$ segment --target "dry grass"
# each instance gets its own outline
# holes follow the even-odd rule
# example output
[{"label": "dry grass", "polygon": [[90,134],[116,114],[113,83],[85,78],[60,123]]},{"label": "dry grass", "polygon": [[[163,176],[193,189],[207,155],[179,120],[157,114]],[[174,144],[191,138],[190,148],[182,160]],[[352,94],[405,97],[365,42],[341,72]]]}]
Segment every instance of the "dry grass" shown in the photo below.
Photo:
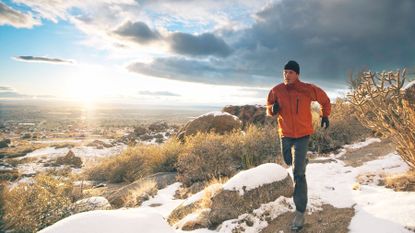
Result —
[{"label": "dry grass", "polygon": [[157,183],[153,180],[147,180],[142,182],[140,186],[133,190],[130,190],[128,195],[123,199],[123,203],[125,203],[121,206],[128,207],[134,207],[139,206],[145,201],[157,194],[158,189],[157,188]]},{"label": "dry grass", "polygon": [[5,223],[5,228],[14,232],[35,232],[48,226],[56,222],[65,217],[70,215],[70,206],[72,203],[72,199],[71,195],[72,191],[72,182],[68,180],[60,180],[53,177],[42,174],[40,174],[35,177],[33,184],[29,183],[21,183],[14,188],[6,187],[1,198],[4,200],[4,214],[3,218]]},{"label": "dry grass", "polygon": [[123,182],[124,181],[131,182],[144,177],[150,174],[163,171],[167,172],[176,171],[175,165],[178,156],[182,153],[185,148],[175,139],[171,139],[162,145],[137,145],[129,148],[120,155],[108,158],[102,161],[94,166],[87,168],[85,174],[88,179],[104,181],[109,181],[115,183]]},{"label": "dry grass", "polygon": [[396,191],[415,191],[415,170],[411,170],[403,174],[385,177],[384,182],[386,187],[394,189]]}]

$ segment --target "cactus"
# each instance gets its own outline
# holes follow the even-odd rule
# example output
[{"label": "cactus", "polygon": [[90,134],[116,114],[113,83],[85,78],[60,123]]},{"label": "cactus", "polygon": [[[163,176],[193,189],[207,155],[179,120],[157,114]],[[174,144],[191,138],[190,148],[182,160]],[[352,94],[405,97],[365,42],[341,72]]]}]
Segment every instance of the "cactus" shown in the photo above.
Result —
[{"label": "cactus", "polygon": [[396,144],[397,150],[402,159],[413,169],[415,169],[415,84],[405,89],[403,87],[406,80],[406,76],[405,69],[394,72],[362,72],[356,79],[350,78],[351,90],[346,96],[355,109],[358,120],[364,125],[372,129],[391,139]]}]

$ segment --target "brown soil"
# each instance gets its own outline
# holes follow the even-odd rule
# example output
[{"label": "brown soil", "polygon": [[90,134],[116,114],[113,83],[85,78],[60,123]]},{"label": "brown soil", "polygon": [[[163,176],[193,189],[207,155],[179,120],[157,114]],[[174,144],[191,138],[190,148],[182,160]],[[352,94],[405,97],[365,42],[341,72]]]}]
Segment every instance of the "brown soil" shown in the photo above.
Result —
[{"label": "brown soil", "polygon": [[347,166],[358,167],[362,165],[366,162],[374,160],[378,158],[386,155],[395,151],[396,150],[395,146],[390,140],[386,139],[385,139],[380,142],[378,142],[372,143],[365,147],[357,149],[347,149],[347,152],[342,157],[338,158],[343,161],[346,165]]},{"label": "brown soil", "polygon": [[[305,233],[345,233],[349,232],[348,227],[352,218],[355,213],[353,208],[336,208],[330,205],[326,204],[322,206],[322,211],[315,212],[310,215],[307,214],[306,216],[304,228],[298,232]],[[286,233],[291,232],[290,227],[291,222],[295,213],[290,212],[282,215],[271,221],[268,226],[261,231],[261,233],[277,233],[282,232]]]}]

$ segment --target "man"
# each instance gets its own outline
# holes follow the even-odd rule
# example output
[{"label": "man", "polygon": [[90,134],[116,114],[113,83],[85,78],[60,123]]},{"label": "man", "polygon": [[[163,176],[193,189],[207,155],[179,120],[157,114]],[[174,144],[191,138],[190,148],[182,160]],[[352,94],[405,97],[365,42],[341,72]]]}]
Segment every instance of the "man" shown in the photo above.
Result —
[{"label": "man", "polygon": [[291,226],[292,230],[300,230],[304,224],[304,213],[306,209],[307,201],[307,185],[305,173],[307,162],[306,156],[309,138],[313,132],[311,108],[311,101],[317,101],[321,107],[321,127],[329,127],[329,117],[331,109],[330,100],[325,92],[318,87],[312,84],[304,83],[299,80],[300,70],[299,64],[294,61],[289,61],[284,67],[283,74],[284,82],[272,88],[267,97],[267,115],[272,116],[278,115],[278,131],[280,136],[281,148],[284,161],[287,165],[293,165],[294,187],[293,199],[296,206],[296,210],[293,221]]}]

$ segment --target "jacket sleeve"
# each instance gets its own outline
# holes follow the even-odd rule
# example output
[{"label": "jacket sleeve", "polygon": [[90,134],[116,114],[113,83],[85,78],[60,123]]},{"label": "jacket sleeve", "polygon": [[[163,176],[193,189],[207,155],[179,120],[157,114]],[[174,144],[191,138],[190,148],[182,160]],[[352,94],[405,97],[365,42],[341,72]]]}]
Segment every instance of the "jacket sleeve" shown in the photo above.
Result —
[{"label": "jacket sleeve", "polygon": [[266,110],[266,115],[269,116],[273,116],[272,110],[272,106],[276,101],[277,100],[273,91],[273,89],[271,89],[267,97]]},{"label": "jacket sleeve", "polygon": [[321,106],[320,113],[321,116],[329,116],[331,112],[331,105],[330,100],[326,93],[320,88],[314,85],[310,84],[312,88],[313,96],[313,101],[317,101],[320,105]]}]

